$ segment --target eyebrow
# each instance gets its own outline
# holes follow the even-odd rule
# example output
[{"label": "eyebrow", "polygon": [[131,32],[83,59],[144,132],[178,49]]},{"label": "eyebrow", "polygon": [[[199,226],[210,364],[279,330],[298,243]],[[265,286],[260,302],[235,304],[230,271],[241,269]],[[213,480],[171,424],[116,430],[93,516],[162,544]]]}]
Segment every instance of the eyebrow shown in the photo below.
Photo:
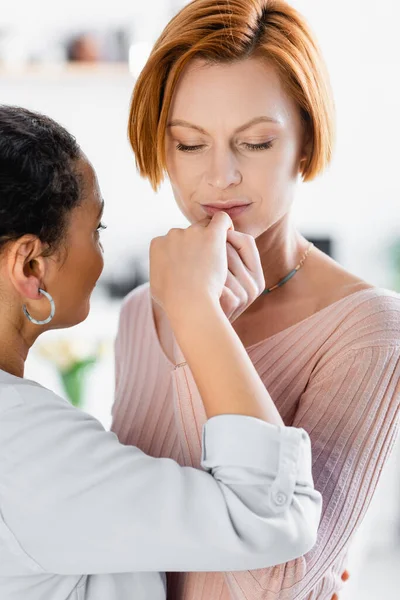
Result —
[{"label": "eyebrow", "polygon": [[[281,120],[266,116],[260,116],[252,119],[248,122],[236,129],[235,133],[241,132],[249,128],[254,125],[265,122],[279,124],[281,124]],[[185,127],[197,130],[203,134],[207,135],[207,132],[201,127],[196,125],[180,119],[176,119],[168,123],[166,127],[171,127],[178,126]]]}]

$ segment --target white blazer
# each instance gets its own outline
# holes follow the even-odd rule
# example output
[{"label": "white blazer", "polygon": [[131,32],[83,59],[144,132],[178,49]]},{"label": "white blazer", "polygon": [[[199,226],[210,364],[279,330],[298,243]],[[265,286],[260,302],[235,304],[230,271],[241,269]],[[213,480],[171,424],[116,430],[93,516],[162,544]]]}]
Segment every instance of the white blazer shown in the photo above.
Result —
[{"label": "white blazer", "polygon": [[259,569],[286,562],[306,553],[315,543],[321,511],[321,495],[314,489],[311,471],[311,449],[309,437],[303,429],[274,426],[252,417],[226,415],[210,418],[203,427],[202,470],[180,466],[171,459],[150,457],[137,448],[120,444],[114,433],[106,432],[98,421],[38,384],[0,371],[0,599],[8,600],[166,600],[165,571],[226,571]]}]

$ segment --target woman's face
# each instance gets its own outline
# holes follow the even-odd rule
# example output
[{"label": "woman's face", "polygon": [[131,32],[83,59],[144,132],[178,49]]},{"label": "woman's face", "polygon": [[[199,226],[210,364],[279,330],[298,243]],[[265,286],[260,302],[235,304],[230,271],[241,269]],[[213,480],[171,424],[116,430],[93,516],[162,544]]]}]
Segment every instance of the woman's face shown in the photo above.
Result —
[{"label": "woman's face", "polygon": [[56,312],[54,320],[50,326],[59,328],[66,327],[79,323],[87,317],[90,307],[90,297],[104,266],[103,251],[100,240],[101,219],[103,210],[103,202],[94,170],[86,160],[82,159],[79,166],[79,171],[83,180],[82,203],[72,210],[70,216],[64,244],[65,250],[60,251],[60,257],[46,279],[46,287],[53,296],[56,304]]},{"label": "woman's face", "polygon": [[[167,169],[175,198],[180,209],[191,223],[212,215],[215,210],[208,205],[216,205],[226,210],[232,218],[237,230],[258,237],[283,217],[291,207],[298,178],[303,148],[303,130],[298,107],[287,95],[274,68],[262,59],[252,58],[235,63],[210,65],[199,59],[192,61],[185,69],[176,87],[169,112],[166,139]],[[231,204],[241,204],[242,208],[227,210]]]}]

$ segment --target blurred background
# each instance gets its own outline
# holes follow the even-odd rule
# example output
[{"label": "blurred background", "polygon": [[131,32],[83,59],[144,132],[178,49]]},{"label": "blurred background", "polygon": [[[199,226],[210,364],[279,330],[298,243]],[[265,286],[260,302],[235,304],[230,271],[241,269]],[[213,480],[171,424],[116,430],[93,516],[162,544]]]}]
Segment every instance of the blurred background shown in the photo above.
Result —
[{"label": "blurred background", "polygon": [[[86,322],[66,332],[48,332],[33,350],[27,364],[26,377],[36,379],[94,415],[108,428],[113,395],[113,345],[122,297],[148,279],[148,248],[151,238],[188,223],[176,208],[168,182],[155,194],[148,183],[138,176],[127,138],[128,107],[135,80],[164,24],[185,4],[185,0],[115,0],[105,3],[92,0],[0,1],[0,103],[20,105],[46,113],[65,125],[76,137],[96,169],[106,204],[104,220],[109,229],[102,234],[105,251],[105,270],[93,296],[91,314]],[[338,136],[334,161],[329,171],[316,181],[300,186],[295,215],[304,235],[354,273],[376,285],[400,291],[400,183],[399,179],[400,95],[400,46],[398,32],[400,5],[394,0],[382,0],[378,5],[371,0],[294,0],[290,2],[305,15],[319,39],[330,73],[337,110]],[[350,558],[350,577],[339,600],[394,600],[399,598],[397,575],[400,568],[400,449],[397,443],[368,513],[354,543]]]}]

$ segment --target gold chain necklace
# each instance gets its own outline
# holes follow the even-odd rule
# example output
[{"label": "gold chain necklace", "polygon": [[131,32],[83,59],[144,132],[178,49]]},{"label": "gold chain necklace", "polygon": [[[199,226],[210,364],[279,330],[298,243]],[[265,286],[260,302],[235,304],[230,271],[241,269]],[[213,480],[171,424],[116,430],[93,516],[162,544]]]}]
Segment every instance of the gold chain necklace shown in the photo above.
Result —
[{"label": "gold chain necklace", "polygon": [[313,243],[310,243],[306,251],[303,255],[299,263],[295,268],[276,284],[270,288],[266,288],[262,294],[265,295],[270,293],[276,289],[282,286],[290,280],[300,269],[303,265],[311,250],[314,245]]}]

